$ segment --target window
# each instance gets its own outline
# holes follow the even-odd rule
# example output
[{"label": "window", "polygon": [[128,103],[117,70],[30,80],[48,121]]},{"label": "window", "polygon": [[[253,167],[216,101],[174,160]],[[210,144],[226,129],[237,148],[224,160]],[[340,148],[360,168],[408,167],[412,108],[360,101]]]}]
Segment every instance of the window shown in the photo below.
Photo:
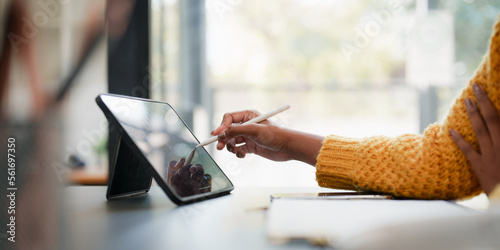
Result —
[{"label": "window", "polygon": [[[492,25],[500,9],[500,4],[492,1],[429,1],[406,1],[286,0],[264,1],[207,0],[205,4],[206,22],[206,84],[211,90],[213,110],[208,110],[211,120],[210,128],[217,126],[225,112],[252,108],[264,112],[287,103],[291,104],[291,110],[273,119],[277,123],[290,128],[322,135],[335,134],[354,137],[378,135],[395,136],[406,133],[417,133],[429,123],[442,120],[459,90],[465,85],[486,52]],[[275,163],[253,156],[241,160],[226,152],[213,152],[213,156],[236,185],[261,185],[265,186],[316,185],[313,168],[297,162]],[[170,99],[176,101],[178,58],[183,56],[178,49],[178,3],[174,0],[165,1],[157,0],[154,9],[153,25],[160,28],[154,30],[152,42],[163,41],[153,53],[156,59],[169,61],[161,72],[167,77],[158,82],[168,90],[165,95],[174,95]],[[201,140],[209,135],[196,134]],[[165,16],[169,21],[158,24]]]}]

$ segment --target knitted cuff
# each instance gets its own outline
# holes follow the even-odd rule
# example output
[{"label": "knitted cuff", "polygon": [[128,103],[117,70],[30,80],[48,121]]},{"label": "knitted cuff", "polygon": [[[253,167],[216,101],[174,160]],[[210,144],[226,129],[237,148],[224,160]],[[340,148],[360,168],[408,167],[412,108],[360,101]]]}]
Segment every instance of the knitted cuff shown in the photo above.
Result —
[{"label": "knitted cuff", "polygon": [[348,138],[334,135],[329,135],[325,139],[317,159],[316,170],[316,178],[319,185],[323,187],[342,189],[356,190],[356,188],[353,184],[352,179],[352,174],[354,171],[355,161],[357,157],[357,151],[361,139]]}]

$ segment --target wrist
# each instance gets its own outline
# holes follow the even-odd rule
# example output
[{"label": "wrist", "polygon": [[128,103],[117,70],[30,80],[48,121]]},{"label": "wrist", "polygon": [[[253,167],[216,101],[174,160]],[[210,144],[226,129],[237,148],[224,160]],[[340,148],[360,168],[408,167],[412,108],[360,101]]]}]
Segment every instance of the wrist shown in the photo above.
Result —
[{"label": "wrist", "polygon": [[289,159],[301,161],[309,164],[315,166],[317,157],[321,149],[324,137],[316,135],[305,133],[300,132],[287,129],[282,129],[283,136],[284,140],[284,145],[285,151]]},{"label": "wrist", "polygon": [[292,150],[293,146],[292,149],[290,146],[293,142],[294,138],[293,137],[293,131],[284,128],[280,128],[280,132],[281,134],[280,138],[283,138],[282,144],[283,146],[283,151],[285,152],[287,160],[296,160],[294,156],[295,153]]}]

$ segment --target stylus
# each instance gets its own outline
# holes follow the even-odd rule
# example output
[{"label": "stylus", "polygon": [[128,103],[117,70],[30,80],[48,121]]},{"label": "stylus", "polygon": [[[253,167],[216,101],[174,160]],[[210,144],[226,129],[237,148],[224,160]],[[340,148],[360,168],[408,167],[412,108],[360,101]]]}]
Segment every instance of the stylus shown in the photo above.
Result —
[{"label": "stylus", "polygon": [[[288,105],[285,105],[275,109],[268,112],[243,123],[244,124],[258,123],[263,121],[286,110],[290,108],[290,105],[286,104]],[[197,144],[196,148],[208,145],[218,140],[218,136],[213,136],[203,141],[198,145]]]},{"label": "stylus", "polygon": [[196,152],[196,147],[195,147],[186,158],[184,165],[185,166],[189,166],[194,156],[195,150]]}]

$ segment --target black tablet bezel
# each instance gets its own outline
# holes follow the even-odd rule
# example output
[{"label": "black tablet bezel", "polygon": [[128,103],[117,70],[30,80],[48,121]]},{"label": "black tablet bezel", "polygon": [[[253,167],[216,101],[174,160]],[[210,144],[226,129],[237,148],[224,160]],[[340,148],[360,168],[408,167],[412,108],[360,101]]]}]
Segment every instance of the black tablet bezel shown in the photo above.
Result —
[{"label": "black tablet bezel", "polygon": [[[138,148],[123,127],[105,104],[101,98],[101,96],[108,96],[141,101],[164,104],[170,107],[189,131],[199,144],[199,140],[194,135],[190,128],[186,124],[171,105],[165,102],[158,101],[147,99],[114,94],[99,94],[96,98],[96,102],[103,112],[108,121],[119,132],[121,139],[121,143],[126,143],[128,147],[132,150],[134,155],[143,163],[148,166],[151,173],[156,182],[173,202],[179,205],[183,204],[187,204],[195,202],[218,197],[229,194],[234,188],[234,186],[231,181],[218,165],[214,162],[224,176],[228,179],[230,186],[229,188],[222,189],[216,192],[213,192],[185,197],[181,197],[175,194],[166,184],[156,170]],[[207,154],[213,161],[213,158],[207,153]],[[112,172],[109,177],[113,177]],[[114,171],[114,167],[110,170]]]}]

